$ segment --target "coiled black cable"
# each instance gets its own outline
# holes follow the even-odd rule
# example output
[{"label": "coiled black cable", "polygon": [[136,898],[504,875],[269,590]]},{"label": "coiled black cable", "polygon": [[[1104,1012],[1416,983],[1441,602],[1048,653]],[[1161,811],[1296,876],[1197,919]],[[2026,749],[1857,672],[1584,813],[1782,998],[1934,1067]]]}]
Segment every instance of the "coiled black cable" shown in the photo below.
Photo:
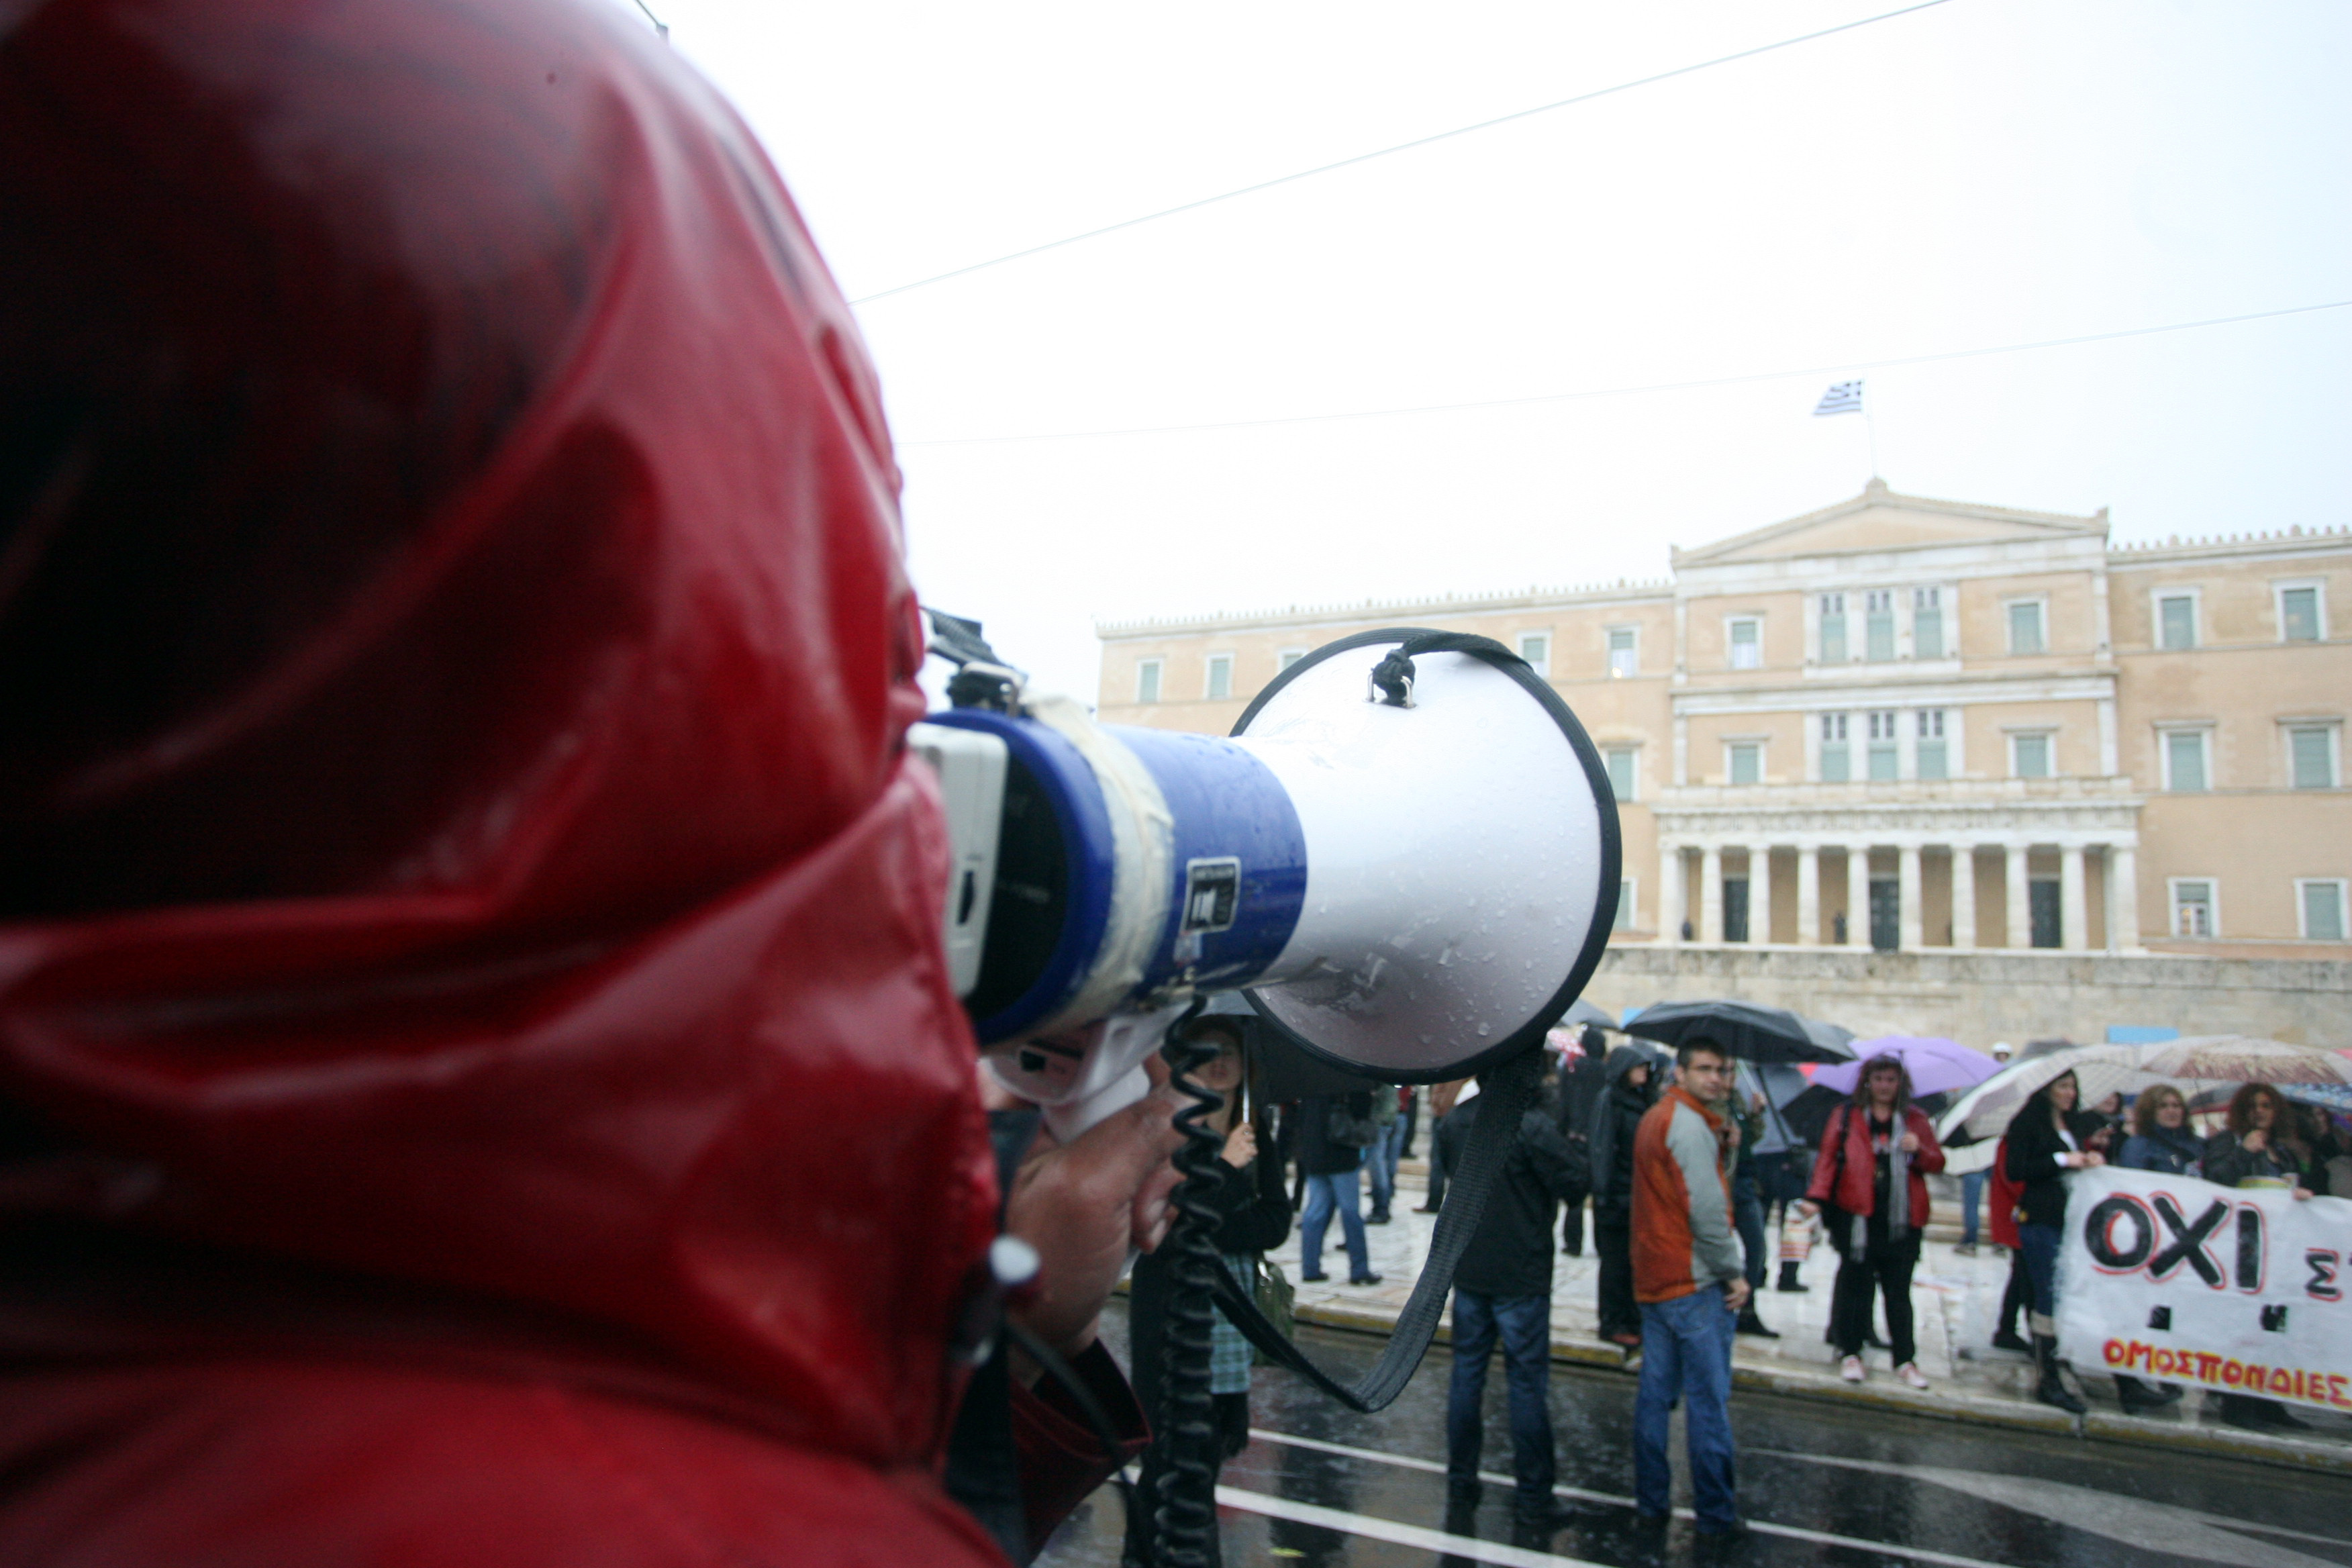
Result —
[{"label": "coiled black cable", "polygon": [[1182,1178],[1170,1198],[1176,1218],[1160,1247],[1171,1256],[1171,1280],[1162,1347],[1161,1421],[1153,1441],[1159,1495],[1151,1500],[1158,1561],[1167,1568],[1210,1568],[1216,1563],[1214,1500],[1215,1463],[1210,1383],[1215,1275],[1224,1268],[1214,1243],[1220,1217],[1210,1200],[1220,1181],[1215,1167],[1223,1142],[1205,1122],[1223,1107],[1223,1096],[1194,1082],[1190,1073],[1214,1058],[1215,1048],[1189,1038],[1185,1026],[1201,1008],[1199,1004],[1170,1033],[1163,1053],[1171,1068],[1171,1085],[1192,1102],[1175,1113],[1174,1123],[1185,1139],[1172,1158]]}]

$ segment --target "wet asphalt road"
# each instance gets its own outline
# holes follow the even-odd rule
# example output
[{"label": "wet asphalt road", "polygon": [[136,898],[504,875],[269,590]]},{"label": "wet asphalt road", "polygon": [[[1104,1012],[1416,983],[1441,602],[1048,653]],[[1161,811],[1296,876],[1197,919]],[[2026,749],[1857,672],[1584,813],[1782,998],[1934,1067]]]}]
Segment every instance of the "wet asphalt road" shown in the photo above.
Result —
[{"label": "wet asphalt road", "polygon": [[[1451,1356],[1435,1348],[1395,1405],[1372,1416],[1348,1413],[1276,1369],[1258,1369],[1252,1416],[1260,1436],[1223,1470],[1220,1520],[1225,1563],[1364,1568],[1447,1563],[1749,1564],[1935,1564],[1944,1568],[2120,1568],[2126,1564],[2223,1563],[2237,1568],[2352,1568],[2352,1481],[2235,1462],[1843,1410],[1832,1405],[1740,1393],[1732,1401],[1743,1510],[1758,1532],[1728,1547],[1696,1537],[1684,1516],[1661,1537],[1636,1525],[1630,1505],[1633,1378],[1553,1367],[1551,1396],[1561,1488],[1570,1495],[1614,1506],[1605,1520],[1533,1538],[1513,1529],[1500,1357],[1488,1374],[1485,1498],[1475,1510],[1446,1510],[1443,1415]],[[1066,1522],[1039,1561],[1052,1568],[1107,1568],[1117,1563],[1123,1514],[1116,1489],[1106,1488]],[[1327,1365],[1353,1378],[1372,1363],[1379,1340],[1304,1328],[1299,1342]],[[1124,1360],[1124,1324],[1116,1303],[1106,1334]]]}]

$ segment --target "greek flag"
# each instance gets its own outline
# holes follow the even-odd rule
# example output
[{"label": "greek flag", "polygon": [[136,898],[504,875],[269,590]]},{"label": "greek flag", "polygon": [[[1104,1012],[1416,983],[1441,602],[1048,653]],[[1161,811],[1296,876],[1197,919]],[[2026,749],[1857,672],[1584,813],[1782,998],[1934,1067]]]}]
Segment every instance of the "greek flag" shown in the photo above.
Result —
[{"label": "greek flag", "polygon": [[1816,417],[1862,410],[1864,381],[1855,381],[1832,384],[1826,391],[1813,412]]}]

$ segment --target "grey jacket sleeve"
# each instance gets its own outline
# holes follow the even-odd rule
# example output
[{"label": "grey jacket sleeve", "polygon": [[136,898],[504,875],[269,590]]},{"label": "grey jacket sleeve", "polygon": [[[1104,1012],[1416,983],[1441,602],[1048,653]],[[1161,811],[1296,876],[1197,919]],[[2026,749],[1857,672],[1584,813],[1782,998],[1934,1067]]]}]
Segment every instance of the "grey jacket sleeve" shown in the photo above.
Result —
[{"label": "grey jacket sleeve", "polygon": [[1702,1117],[1685,1106],[1677,1106],[1668,1131],[1668,1151],[1678,1163],[1689,1198],[1694,1280],[1700,1282],[1727,1282],[1743,1276],[1744,1257],[1734,1229],[1727,1184],[1720,1169],[1717,1140]]}]

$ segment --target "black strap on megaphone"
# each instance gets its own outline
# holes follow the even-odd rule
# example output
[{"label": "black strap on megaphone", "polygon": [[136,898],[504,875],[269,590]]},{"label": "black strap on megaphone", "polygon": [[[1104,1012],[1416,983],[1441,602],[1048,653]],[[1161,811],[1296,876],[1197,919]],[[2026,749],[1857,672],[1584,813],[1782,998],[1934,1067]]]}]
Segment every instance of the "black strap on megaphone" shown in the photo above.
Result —
[{"label": "black strap on megaphone", "polygon": [[1459,1170],[1451,1173],[1425,1263],[1379,1363],[1354,1385],[1343,1384],[1321,1368],[1260,1312],[1251,1293],[1220,1263],[1213,1275],[1213,1298],[1227,1318],[1255,1348],[1355,1412],[1376,1413],[1394,1401],[1418,1366],[1433,1339],[1463,1252],[1479,1223],[1526,1110],[1535,1102],[1544,1055],[1539,1044],[1479,1075],[1481,1109],[1462,1152]]}]

